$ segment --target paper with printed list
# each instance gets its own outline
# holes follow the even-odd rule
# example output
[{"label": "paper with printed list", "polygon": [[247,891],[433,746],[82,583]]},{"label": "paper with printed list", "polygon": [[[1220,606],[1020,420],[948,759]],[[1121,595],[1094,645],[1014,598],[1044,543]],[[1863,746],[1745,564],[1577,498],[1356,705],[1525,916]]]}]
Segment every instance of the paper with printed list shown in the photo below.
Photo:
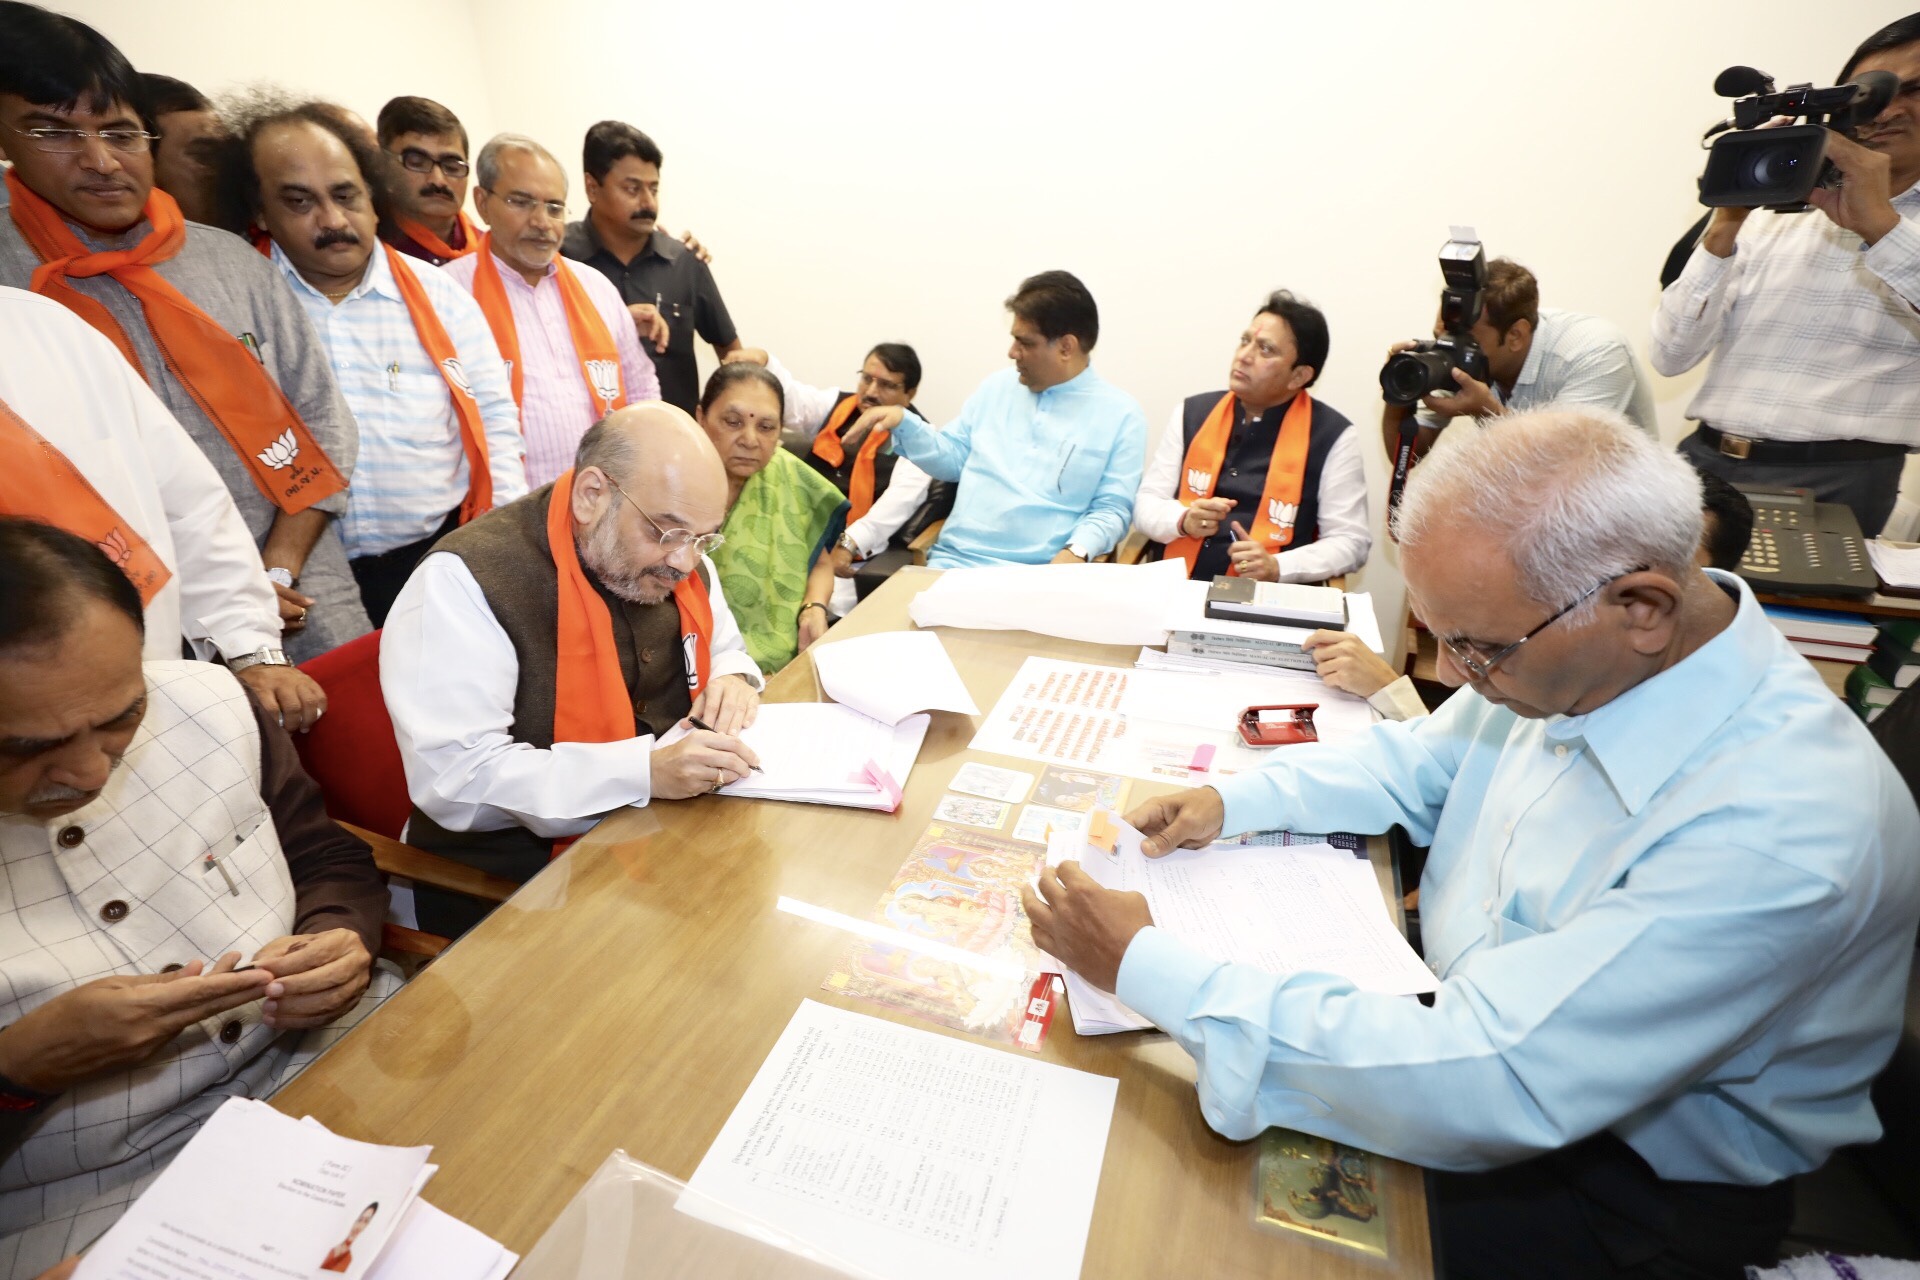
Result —
[{"label": "paper with printed list", "polygon": [[[1438,989],[1437,980],[1394,925],[1366,850],[1341,849],[1325,843],[1289,844],[1281,833],[1147,858],[1141,851],[1142,834],[1118,818],[1108,817],[1117,834],[1112,854],[1089,843],[1085,833],[1055,832],[1049,843],[1049,864],[1073,860],[1104,887],[1146,895],[1154,924],[1213,960],[1249,965],[1272,973],[1321,972],[1345,978],[1362,991],[1405,996]],[[1148,1028],[1151,1023],[1069,970],[1065,975],[1075,1032],[1082,1035]]]},{"label": "paper with printed list", "polygon": [[[884,1280],[1070,1280],[1079,1276],[1117,1089],[1116,1080],[804,1000],[688,1183],[689,1189],[804,1240]],[[688,1197],[681,1208],[704,1216],[710,1211]]]}]

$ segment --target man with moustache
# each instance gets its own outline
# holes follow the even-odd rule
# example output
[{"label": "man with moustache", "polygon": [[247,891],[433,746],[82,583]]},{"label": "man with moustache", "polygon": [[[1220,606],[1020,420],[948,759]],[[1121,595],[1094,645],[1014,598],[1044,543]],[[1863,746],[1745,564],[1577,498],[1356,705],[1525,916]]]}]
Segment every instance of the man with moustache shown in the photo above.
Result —
[{"label": "man with moustache", "polygon": [[742,345],[703,254],[696,246],[677,241],[658,226],[662,153],[650,137],[631,125],[611,120],[597,123],[587,133],[583,150],[583,167],[590,210],[588,218],[569,224],[561,250],[570,258],[593,266],[616,286],[640,330],[655,347],[662,399],[693,413],[701,391],[694,336],[710,342],[720,363],[730,360]]},{"label": "man with moustache", "polygon": [[1805,487],[1819,500],[1851,506],[1867,536],[1877,536],[1895,507],[1906,453],[1920,447],[1920,210],[1920,14],[1909,14],[1868,37],[1845,63],[1840,83],[1870,71],[1891,72],[1900,82],[1891,102],[1853,139],[1829,134],[1825,154],[1843,178],[1838,187],[1816,188],[1808,198],[1819,213],[1785,214],[1741,208],[1717,208],[1679,277],[1665,289],[1653,321],[1650,361],[1659,373],[1675,376],[1713,356],[1705,378],[1686,411],[1699,425],[1678,447],[1695,466],[1740,485]]},{"label": "man with moustache", "polygon": [[558,254],[565,225],[567,182],[559,163],[534,139],[502,133],[482,147],[476,167],[475,206],[488,227],[474,251],[440,268],[473,294],[510,369],[513,397],[520,407],[528,484],[536,486],[552,482],[569,464],[581,437],[592,424],[623,405],[658,399],[659,386],[652,363],[641,349],[632,321],[614,288],[596,272],[577,270]]},{"label": "man with moustache", "polygon": [[330,820],[290,741],[228,672],[208,663],[142,659],[143,608],[133,583],[88,540],[35,521],[0,518],[0,865],[0,933],[8,942],[0,961],[0,1277],[28,1277],[97,1239],[228,1097],[267,1098],[397,987],[398,974],[376,962],[387,890],[366,846]]},{"label": "man with moustache", "polygon": [[155,73],[142,73],[140,79],[146,98],[146,110],[159,139],[152,146],[155,185],[175,198],[187,220],[218,226],[217,187],[215,172],[220,145],[228,134],[212,104],[199,90],[183,81]]},{"label": "man with moustache", "polygon": [[458,118],[445,106],[424,97],[402,96],[387,101],[378,114],[375,128],[379,145],[406,174],[395,186],[395,207],[381,223],[382,238],[396,250],[437,266],[474,251],[480,234],[465,212],[469,170],[467,133]]},{"label": "man with moustache", "polygon": [[1078,563],[1111,551],[1126,533],[1142,473],[1146,425],[1136,401],[1095,373],[1089,360],[1099,329],[1096,303],[1081,280],[1057,269],[1028,277],[1010,298],[1013,368],[990,376],[964,405],[958,419],[939,430],[898,404],[869,409],[840,436],[843,448],[860,448],[870,431],[891,431],[894,449],[936,479],[959,482],[959,495],[927,562],[938,568],[1015,563]]},{"label": "man with moustache", "polygon": [[[522,882],[614,808],[702,794],[744,776],[758,761],[737,735],[757,714],[760,679],[706,552],[719,544],[729,498],[726,471],[706,435],[687,414],[658,402],[617,410],[584,434],[572,467],[527,497],[477,519],[441,540],[402,591],[382,636],[381,679],[415,806],[405,834],[410,843]],[[484,914],[470,900],[417,888],[421,927],[453,937]],[[701,723],[667,746],[660,739],[692,716]]]},{"label": "man with moustache", "polygon": [[334,525],[357,456],[358,435],[314,331],[280,274],[240,239],[186,221],[172,197],[153,186],[152,138],[138,112],[140,81],[122,54],[90,27],[33,5],[0,0],[0,129],[14,161],[5,182],[11,200],[0,222],[0,281],[59,301],[109,338],[136,367],[220,473],[256,542],[279,595],[286,650],[263,648],[231,664],[279,666],[324,652],[370,629]]},{"label": "man with moustache", "polygon": [[476,303],[443,273],[411,261],[376,238],[390,169],[383,156],[318,103],[267,102],[258,103],[238,122],[227,184],[237,204],[272,236],[271,255],[311,317],[361,431],[361,454],[340,533],[371,621],[378,628],[413,569],[441,535],[478,514],[526,494],[519,420],[506,369]]}]

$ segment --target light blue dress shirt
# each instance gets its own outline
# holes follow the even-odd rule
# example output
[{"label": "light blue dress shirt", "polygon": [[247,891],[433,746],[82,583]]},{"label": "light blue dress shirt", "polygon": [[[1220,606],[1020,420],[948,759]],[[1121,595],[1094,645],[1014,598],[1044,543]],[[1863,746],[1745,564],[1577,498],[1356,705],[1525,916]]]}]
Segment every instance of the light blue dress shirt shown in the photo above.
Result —
[{"label": "light blue dress shirt", "polygon": [[[336,306],[307,283],[276,244],[270,253],[318,331],[338,385],[360,428],[360,453],[339,530],[349,559],[378,554],[417,542],[432,534],[465,498],[470,483],[461,427],[447,382],[421,342],[384,252],[374,251],[362,281]],[[457,353],[467,383],[479,407],[487,440],[495,507],[527,493],[518,408],[512,398],[509,372],[474,298],[443,273],[403,258],[401,263],[419,281]]]},{"label": "light blue dress shirt", "polygon": [[1268,768],[1222,782],[1226,828],[1381,831],[1398,822],[1432,851],[1421,883],[1424,944],[1442,985],[1433,1002],[1368,994],[1323,973],[1280,976],[1208,960],[1153,927],[1135,937],[1119,970],[1118,997],[1171,1033],[1198,1061],[1201,1110],[1212,1127],[1235,1138],[1286,1125],[1435,1168],[1465,1170],[1508,1164],[1611,1128],[1665,1178],[1763,1185],[1819,1166],[1834,1147],[1879,1135],[1867,1088],[1895,1044],[1920,907],[1920,820],[1907,787],[1865,729],[1767,622],[1744,585],[1713,575],[1740,603],[1731,625],[1688,658],[1587,715],[1527,721],[1464,688],[1424,720],[1381,724],[1350,744],[1287,748]]},{"label": "light blue dress shirt", "polygon": [[955,505],[927,562],[940,568],[1015,563],[1044,563],[1069,545],[1089,559],[1112,550],[1126,534],[1144,463],[1146,424],[1136,401],[1089,368],[1069,381],[1035,394],[1025,387],[1011,367],[987,378],[967,401],[958,418],[939,431],[909,411],[892,435],[895,450],[937,479],[960,482]]}]

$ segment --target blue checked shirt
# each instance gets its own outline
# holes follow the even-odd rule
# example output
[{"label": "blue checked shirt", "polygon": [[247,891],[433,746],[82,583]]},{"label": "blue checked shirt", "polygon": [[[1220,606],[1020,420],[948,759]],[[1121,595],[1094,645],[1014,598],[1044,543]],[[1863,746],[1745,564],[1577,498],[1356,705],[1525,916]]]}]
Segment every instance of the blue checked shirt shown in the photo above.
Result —
[{"label": "blue checked shirt", "polygon": [[[432,534],[464,499],[469,486],[468,467],[451,390],[422,344],[398,289],[386,253],[375,250],[363,281],[337,307],[305,281],[276,244],[271,252],[321,337],[335,378],[360,428],[360,452],[339,531],[349,559],[375,555],[417,542]],[[458,284],[437,270],[409,268],[424,289],[457,352],[468,383],[480,407],[491,462],[494,504],[502,505],[527,493],[518,410],[512,398],[509,375],[478,305]]]},{"label": "blue checked shirt", "polygon": [[[1593,406],[1618,413],[1657,440],[1658,422],[1649,380],[1622,329],[1601,317],[1540,307],[1529,352],[1510,392],[1502,393],[1497,384],[1491,390],[1511,413],[1527,412],[1553,404]],[[1424,408],[1417,415],[1423,427],[1443,428],[1448,423]]]},{"label": "blue checked shirt", "polygon": [[1584,716],[1524,720],[1464,688],[1422,720],[1377,725],[1355,742],[1283,748],[1268,767],[1222,781],[1226,833],[1264,829],[1384,831],[1398,822],[1431,851],[1420,888],[1426,957],[1443,982],[1432,1004],[1361,992],[1337,976],[1216,963],[1151,926],[1130,943],[1118,975],[1118,998],[1174,1036],[1198,1060],[1200,1107],[1211,1126],[1234,1138],[1285,1125],[1439,1169],[1478,1169],[1511,1162],[1611,1129],[1666,1179],[1764,1185],[1819,1166],[1835,1147],[1879,1136],[1868,1088],[1898,1038],[1920,904],[1920,817],[1905,783],[1859,721],[1767,621],[1748,589],[1729,575],[1713,576],[1740,604],[1730,626],[1685,659]]}]

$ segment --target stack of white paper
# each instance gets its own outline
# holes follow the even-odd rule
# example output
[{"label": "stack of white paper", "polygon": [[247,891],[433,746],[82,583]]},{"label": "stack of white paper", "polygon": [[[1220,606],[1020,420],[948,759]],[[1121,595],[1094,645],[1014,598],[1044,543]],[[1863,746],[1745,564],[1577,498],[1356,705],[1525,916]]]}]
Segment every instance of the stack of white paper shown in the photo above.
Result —
[{"label": "stack of white paper", "polygon": [[971,716],[979,710],[938,636],[928,632],[901,631],[880,633],[843,640],[826,640],[808,648],[823,691],[837,702],[892,726],[914,712],[943,710]]},{"label": "stack of white paper", "polygon": [[[1285,847],[1229,841],[1148,859],[1141,851],[1141,833],[1114,817],[1119,834],[1113,854],[1087,844],[1084,833],[1055,833],[1049,845],[1049,863],[1076,859],[1091,877],[1108,888],[1145,894],[1155,924],[1215,961],[1250,965],[1273,973],[1318,972],[1344,977],[1362,991],[1405,996],[1436,990],[1439,983],[1392,922],[1367,855],[1320,844]],[[1110,995],[1065,971],[1075,1032],[1082,1035],[1146,1028],[1152,1025]]]},{"label": "stack of white paper", "polygon": [[1092,564],[1018,565],[948,570],[909,604],[909,615],[919,627],[947,626],[992,630],[1020,630],[1067,639],[1110,644],[1161,644],[1166,638],[1165,616],[1174,610],[1181,588],[1187,581],[1184,563],[1173,560],[1144,565]]},{"label": "stack of white paper", "polygon": [[1920,590],[1920,546],[1909,543],[1898,543],[1877,539],[1867,541],[1867,550],[1876,574],[1887,587],[1899,590]]},{"label": "stack of white paper", "polygon": [[[760,760],[760,770],[721,789],[723,795],[886,810],[896,809],[931,720],[925,713],[905,717],[895,726],[835,703],[762,703],[753,724],[738,735]],[[659,746],[669,746],[688,734],[684,721],[660,739]]]},{"label": "stack of white paper", "polygon": [[289,1276],[323,1275],[390,1280],[427,1274],[439,1280],[504,1280],[519,1258],[483,1234],[417,1198],[434,1171],[428,1147],[403,1148],[365,1143],[338,1136],[310,1117],[297,1121],[261,1102],[234,1097],[222,1105],[158,1178],[85,1255],[76,1273],[80,1280],[147,1280],[155,1276],[220,1276],[238,1280],[283,1280]]}]

